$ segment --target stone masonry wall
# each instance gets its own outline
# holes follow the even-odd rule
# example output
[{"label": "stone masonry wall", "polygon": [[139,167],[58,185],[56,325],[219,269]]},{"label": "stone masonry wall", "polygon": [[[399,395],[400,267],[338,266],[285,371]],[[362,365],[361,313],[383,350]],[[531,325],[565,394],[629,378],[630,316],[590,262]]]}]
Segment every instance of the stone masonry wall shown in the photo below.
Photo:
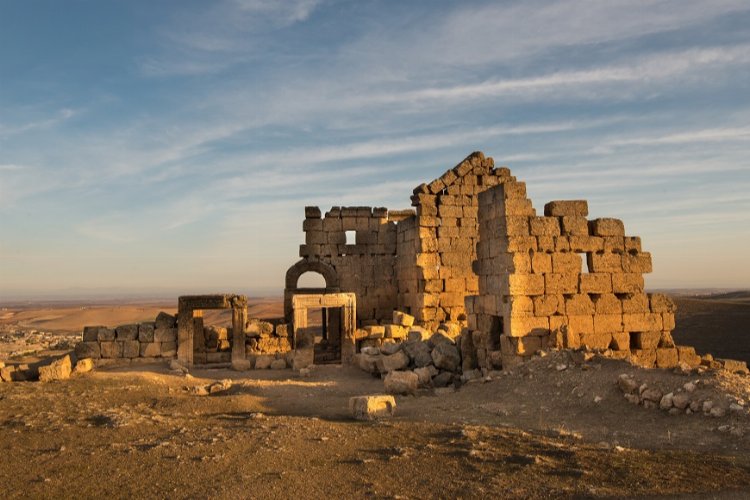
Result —
[{"label": "stone masonry wall", "polygon": [[412,197],[412,205],[416,207],[417,213],[413,226],[399,232],[399,268],[398,273],[399,305],[431,329],[446,320],[459,320],[465,312],[464,297],[478,292],[478,281],[470,266],[476,257],[476,245],[478,238],[478,195],[487,189],[512,179],[507,168],[495,169],[492,158],[485,158],[481,152],[475,152],[429,184],[423,184],[416,188]]},{"label": "stone masonry wall", "polygon": [[[413,214],[413,212],[389,211],[384,208],[358,207],[334,207],[322,217],[319,207],[307,207],[303,229],[305,233],[305,244],[300,246],[300,256],[309,260],[318,260],[332,266],[338,275],[340,292],[355,292],[358,299],[357,318],[363,320],[389,318],[397,305],[398,292],[395,277],[397,235],[396,222]],[[353,231],[355,235],[355,244],[347,244],[346,231]]]},{"label": "stone masonry wall", "polygon": [[114,328],[109,328],[105,326],[84,326],[82,342],[76,344],[75,351],[78,358],[108,359],[165,358],[177,358],[177,335],[176,320],[174,316],[164,313],[160,313],[154,322],[145,322],[138,324],[121,325]]},{"label": "stone masonry wall", "polygon": [[470,329],[475,330],[474,339],[480,367],[512,366],[523,357],[549,347],[580,348],[611,350],[612,355],[648,367],[672,367],[681,362],[693,365],[699,360],[691,348],[675,347],[670,332],[674,327],[674,303],[663,294],[645,294],[642,274],[652,271],[651,254],[642,251],[640,237],[626,236],[622,220],[607,218],[588,220],[587,201],[553,201],[545,205],[544,216],[537,216],[526,194],[524,183],[508,181],[479,195],[479,241],[474,269],[479,277],[479,294],[466,300]]}]

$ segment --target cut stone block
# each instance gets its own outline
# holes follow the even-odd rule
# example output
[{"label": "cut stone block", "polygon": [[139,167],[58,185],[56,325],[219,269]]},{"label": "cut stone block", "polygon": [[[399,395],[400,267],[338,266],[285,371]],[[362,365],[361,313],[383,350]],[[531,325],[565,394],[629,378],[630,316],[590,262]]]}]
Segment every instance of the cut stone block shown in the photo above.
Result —
[{"label": "cut stone block", "polygon": [[417,374],[412,371],[392,371],[387,374],[384,380],[385,391],[390,394],[416,394],[418,386],[419,378]]},{"label": "cut stone block", "polygon": [[586,200],[554,200],[544,204],[544,212],[545,216],[551,216],[555,217],[566,216],[582,216],[584,217],[588,215],[588,205]]},{"label": "cut stone block", "polygon": [[372,396],[358,396],[349,398],[349,409],[354,419],[366,421],[384,418],[388,418],[393,416],[395,411],[396,405],[395,399],[390,395],[374,395]]},{"label": "cut stone block", "polygon": [[624,236],[624,225],[621,220],[612,218],[598,218],[600,219],[595,219],[589,222],[591,235],[599,236]]}]

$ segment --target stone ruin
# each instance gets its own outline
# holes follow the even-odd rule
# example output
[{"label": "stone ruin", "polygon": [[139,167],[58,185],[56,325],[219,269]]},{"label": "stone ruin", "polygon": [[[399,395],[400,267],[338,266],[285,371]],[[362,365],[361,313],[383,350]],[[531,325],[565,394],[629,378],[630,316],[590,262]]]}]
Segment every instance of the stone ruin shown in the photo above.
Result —
[{"label": "stone ruin", "polygon": [[[477,151],[435,180],[414,188],[410,210],[363,207],[334,207],[324,214],[318,207],[306,207],[299,261],[286,272],[283,318],[267,321],[247,318],[247,298],[229,294],[179,297],[177,318],[161,312],[154,322],[116,327],[86,327],[76,351],[79,358],[142,361],[174,358],[184,365],[229,364],[237,369],[293,367],[299,371],[315,364],[334,363],[354,364],[367,371],[386,377],[386,385],[410,392],[419,385],[440,386],[516,365],[537,352],[557,348],[593,350],[646,367],[722,367],[726,362],[699,357],[691,347],[675,346],[672,339],[675,305],[666,295],[645,293],[643,274],[652,271],[651,254],[643,251],[639,237],[626,235],[622,221],[610,218],[589,219],[586,200],[551,201],[544,206],[544,215],[537,215],[524,186],[504,167],[495,168],[493,160]],[[232,309],[232,328],[204,325],[203,309]],[[326,286],[319,288],[300,288],[298,281],[306,271],[321,274]],[[309,311],[319,311],[321,325],[310,323]],[[734,372],[747,369],[731,363]]]}]

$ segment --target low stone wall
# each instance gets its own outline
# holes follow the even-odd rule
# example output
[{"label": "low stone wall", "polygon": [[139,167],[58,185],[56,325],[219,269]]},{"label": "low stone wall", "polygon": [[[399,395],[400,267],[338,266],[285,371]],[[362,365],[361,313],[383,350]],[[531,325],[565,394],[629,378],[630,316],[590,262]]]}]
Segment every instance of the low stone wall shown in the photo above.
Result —
[{"label": "low stone wall", "polygon": [[177,357],[177,335],[176,320],[174,316],[161,312],[153,322],[121,325],[111,328],[104,326],[85,326],[82,335],[82,342],[78,343],[75,348],[76,355],[79,359],[90,358],[97,360],[102,359],[126,359],[147,358],[156,359],[161,358],[172,359]]}]

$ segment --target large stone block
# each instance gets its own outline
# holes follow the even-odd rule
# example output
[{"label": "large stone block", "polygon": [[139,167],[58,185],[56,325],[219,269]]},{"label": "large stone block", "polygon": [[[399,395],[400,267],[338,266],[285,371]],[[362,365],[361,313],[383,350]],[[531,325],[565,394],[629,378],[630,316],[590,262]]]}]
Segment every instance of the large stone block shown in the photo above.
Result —
[{"label": "large stone block", "polygon": [[561,233],[559,218],[555,217],[530,217],[529,220],[530,234],[536,236],[559,236]]},{"label": "large stone block", "polygon": [[97,337],[99,342],[110,342],[114,341],[116,337],[115,331],[116,330],[104,327],[99,327]]},{"label": "large stone block", "polygon": [[545,292],[545,277],[542,275],[534,275],[512,274],[508,278],[508,295],[525,295],[530,296],[543,295]]},{"label": "large stone block", "polygon": [[101,358],[123,358],[123,343],[116,341],[108,341],[106,342],[100,342]]},{"label": "large stone block", "polygon": [[392,355],[379,356],[376,362],[376,367],[380,373],[386,373],[407,368],[410,362],[409,356],[404,351],[398,351]]},{"label": "large stone block", "polygon": [[457,347],[454,345],[447,342],[442,342],[435,346],[431,353],[431,355],[434,365],[438,368],[453,372],[457,371],[460,365],[460,355]]},{"label": "large stone block", "polygon": [[[582,259],[577,253],[556,253],[552,255],[552,260],[553,272],[559,274],[580,274],[582,269]],[[576,286],[578,285],[578,281],[576,278]]]},{"label": "large stone block", "polygon": [[138,328],[138,340],[141,342],[154,342],[154,338],[155,324],[152,322],[147,322],[145,323],[141,323]]},{"label": "large stone block", "polygon": [[701,359],[696,353],[694,348],[690,346],[677,346],[678,355],[679,363],[683,363],[687,365],[692,368],[696,367],[700,365]]},{"label": "large stone block", "polygon": [[504,324],[504,334],[510,337],[520,337],[529,335],[538,336],[544,336],[549,334],[550,326],[549,318],[545,317],[521,316],[512,316],[507,318]]},{"label": "large stone block", "polygon": [[646,368],[653,368],[656,363],[656,349],[631,349],[631,362],[636,365]]},{"label": "large stone block", "polygon": [[581,332],[580,337],[581,341],[581,345],[590,350],[604,350],[609,348],[612,341],[612,333]]},{"label": "large stone block", "polygon": [[588,236],[589,232],[588,226],[588,222],[585,216],[564,216],[560,218],[561,226],[561,234],[568,236]]},{"label": "large stone block", "polygon": [[365,421],[392,417],[395,411],[396,405],[395,399],[389,395],[375,395],[373,396],[358,396],[349,398],[349,409],[354,419]]},{"label": "large stone block", "polygon": [[72,367],[71,360],[69,355],[65,355],[64,357],[54,361],[48,365],[39,367],[39,380],[42,382],[47,382],[59,380],[64,380],[70,378]]},{"label": "large stone block", "polygon": [[541,295],[533,298],[533,315],[540,317],[551,316],[557,313],[564,314],[564,299],[562,295]]},{"label": "large stone block", "polygon": [[607,273],[584,273],[580,275],[579,290],[582,293],[599,294],[612,293],[612,287],[611,274]]},{"label": "large stone block", "polygon": [[592,220],[589,222],[591,234],[598,236],[624,236],[624,225],[621,220],[612,218],[601,218]]},{"label": "large stone block", "polygon": [[631,314],[634,313],[650,313],[649,300],[645,293],[633,293],[622,299],[622,307],[623,313]]},{"label": "large stone block", "polygon": [[594,333],[605,333],[624,332],[623,327],[622,316],[619,314],[596,314],[594,317]]},{"label": "large stone block", "polygon": [[657,348],[656,351],[656,366],[659,368],[672,368],[676,367],[679,363],[678,352],[676,348]]},{"label": "large stone block", "polygon": [[392,371],[387,374],[384,380],[385,391],[390,394],[416,394],[419,381],[418,375],[412,371]]},{"label": "large stone block", "polygon": [[580,216],[584,217],[588,215],[588,205],[586,200],[554,200],[544,204],[544,212],[545,216],[559,217],[566,216]]},{"label": "large stone block", "polygon": [[565,315],[593,315],[595,311],[595,306],[588,294],[577,294],[565,299]]},{"label": "large stone block", "polygon": [[84,326],[83,331],[83,342],[90,342],[99,340],[98,337],[98,333],[100,328],[106,328],[102,326]]},{"label": "large stone block", "polygon": [[623,270],[627,273],[652,273],[652,263],[651,254],[646,252],[633,255],[629,254],[625,254],[622,256]]},{"label": "large stone block", "polygon": [[161,344],[157,342],[148,342],[144,343],[140,343],[139,352],[140,357],[159,357],[161,354]]},{"label": "large stone block", "polygon": [[660,314],[654,313],[634,313],[630,314],[623,314],[624,331],[637,332],[647,332],[662,331],[662,318]]},{"label": "large stone block", "polygon": [[557,273],[550,273],[545,275],[544,274],[545,286],[545,292],[547,295],[566,294],[572,294],[577,293],[578,289],[579,275],[574,273],[565,274]]},{"label": "large stone block", "polygon": [[661,331],[645,331],[643,332],[635,332],[631,333],[631,337],[632,343],[636,349],[656,349],[659,343],[661,336]]},{"label": "large stone block", "polygon": [[170,342],[160,342],[161,354],[162,357],[177,357],[177,344],[175,340]]},{"label": "large stone block", "polygon": [[622,314],[622,303],[614,294],[606,293],[594,298],[596,314]]},{"label": "large stone block", "polygon": [[120,341],[131,340],[138,340],[138,324],[129,324],[127,325],[120,325],[115,328],[116,334],[116,340]]},{"label": "large stone block", "polygon": [[101,357],[100,346],[99,342],[94,341],[88,342],[79,342],[75,347],[75,353],[77,358],[81,359],[87,358],[98,359]]},{"label": "large stone block", "polygon": [[658,293],[653,293],[648,295],[650,303],[650,308],[652,312],[659,313],[674,313],[676,310],[676,306],[673,300],[668,296],[664,294]]},{"label": "large stone block", "polygon": [[177,328],[165,328],[157,327],[154,331],[154,335],[153,342],[173,342],[177,340]]},{"label": "large stone block", "polygon": [[414,316],[408,314],[400,311],[393,311],[392,321],[394,324],[403,326],[407,327],[411,327],[414,323],[415,319]]},{"label": "large stone block", "polygon": [[627,293],[631,294],[636,293],[643,292],[644,288],[644,278],[639,274],[626,273],[628,274],[612,274],[612,285],[614,293]]},{"label": "large stone block", "polygon": [[[611,346],[613,350],[620,351],[630,350],[630,333],[622,331],[617,331],[612,333],[612,342]],[[595,331],[596,329],[596,316],[595,318]]]},{"label": "large stone block", "polygon": [[139,357],[140,353],[140,344],[138,340],[122,340],[123,346],[123,358],[135,358]]},{"label": "large stone block", "polygon": [[622,257],[620,254],[610,253],[589,253],[587,256],[587,265],[590,273],[622,273]]}]

